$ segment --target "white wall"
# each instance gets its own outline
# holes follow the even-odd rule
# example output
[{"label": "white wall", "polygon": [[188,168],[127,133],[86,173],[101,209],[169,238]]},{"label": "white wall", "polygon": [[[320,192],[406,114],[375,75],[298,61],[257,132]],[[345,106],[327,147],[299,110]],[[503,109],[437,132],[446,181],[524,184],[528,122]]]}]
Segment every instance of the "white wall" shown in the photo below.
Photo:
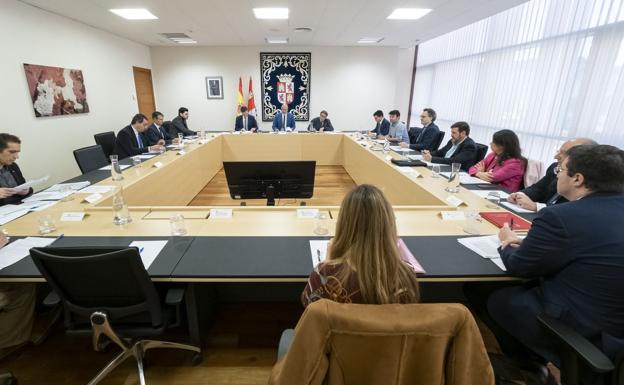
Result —
[{"label": "white wall", "polygon": [[[137,113],[132,66],[151,68],[149,48],[133,42],[13,0],[0,0],[0,44],[3,54],[0,63],[0,72],[3,76],[0,97],[0,111],[2,118],[0,132],[10,132],[22,139],[22,153],[18,163],[27,179],[49,174],[53,183],[75,176],[80,173],[72,154],[74,149],[94,144],[93,133],[112,130],[117,131],[129,123],[133,114]],[[22,63],[56,66],[82,70],[90,110],[88,114],[40,118],[35,118]]]},{"label": "white wall", "polygon": [[[261,129],[270,130],[271,122],[261,122],[260,52],[312,52],[310,116],[315,118],[323,108],[329,112],[329,117],[337,130],[352,130],[373,129],[372,113],[380,108],[386,113],[395,107],[400,110],[405,121],[407,117],[413,50],[396,48],[386,47],[257,47],[150,47],[157,109],[165,114],[165,119],[171,119],[177,115],[177,110],[181,105],[189,109],[189,125],[190,129],[228,130],[233,129],[237,101],[238,79],[242,76],[244,95],[247,99],[249,76],[253,79],[255,99]],[[205,76],[224,76],[224,100],[215,100],[206,98]],[[297,122],[298,129],[306,129],[307,123]]]}]

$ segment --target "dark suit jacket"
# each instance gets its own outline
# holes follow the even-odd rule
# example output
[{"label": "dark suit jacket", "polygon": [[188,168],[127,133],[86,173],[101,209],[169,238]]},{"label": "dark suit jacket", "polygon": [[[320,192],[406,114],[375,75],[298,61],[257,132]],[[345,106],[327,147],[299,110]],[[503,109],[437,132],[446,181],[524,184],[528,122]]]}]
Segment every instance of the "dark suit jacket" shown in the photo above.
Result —
[{"label": "dark suit jacket", "polygon": [[476,163],[476,146],[474,141],[469,137],[466,138],[458,147],[452,156],[449,158],[444,157],[448,150],[450,150],[453,144],[451,140],[442,148],[436,151],[431,152],[432,158],[432,163],[450,164],[453,163],[461,163],[461,169],[466,171]]},{"label": "dark suit jacket", "polygon": [[[273,121],[272,126],[273,131],[285,131],[285,127],[283,127],[283,119],[281,111],[278,111],[275,116]],[[294,116],[291,112],[288,112],[286,118],[286,127],[291,128],[294,132],[296,124]]]},{"label": "dark suit jacket", "polygon": [[149,146],[157,144],[159,140],[163,139],[166,144],[171,144],[172,139],[170,135],[162,125],[158,129],[155,124],[151,124],[145,132],[144,136],[148,138]]},{"label": "dark suit jacket", "polygon": [[[615,351],[624,349],[624,241],[622,234],[624,226],[624,193],[594,193],[579,200],[546,207],[538,213],[527,236],[519,248],[509,247],[499,251],[508,273],[516,276],[539,279],[539,286],[507,291],[514,294],[488,304],[491,313],[499,315],[497,322],[529,347],[540,346],[542,337],[535,325],[535,317],[542,312],[567,324],[603,349],[612,357]],[[550,359],[548,353],[534,349],[543,356]]]},{"label": "dark suit jacket", "polygon": [[174,136],[177,136],[178,133],[182,133],[185,136],[190,136],[198,134],[196,132],[189,129],[188,128],[187,124],[185,119],[180,116],[175,117],[172,121],[171,120],[172,126],[175,130],[176,131]]},{"label": "dark suit jacket", "polygon": [[568,201],[563,197],[559,196],[554,202],[550,202],[551,198],[553,198],[557,192],[557,177],[554,171],[558,163],[556,162],[548,166],[544,177],[531,186],[521,191],[529,197],[532,201],[542,203],[562,203]]},{"label": "dark suit jacket", "polygon": [[331,122],[329,118],[327,118],[322,122],[321,122],[319,117],[316,117],[310,121],[310,126],[313,130],[318,131],[323,127],[323,131],[334,131],[334,129]]},{"label": "dark suit jacket", "polygon": [[[17,187],[18,186],[26,182],[19,167],[15,162],[10,165],[6,166],[8,170],[12,175],[16,182]],[[22,199],[24,199],[29,196],[33,194],[33,190],[31,187],[27,195],[22,195],[16,194],[12,196],[2,199],[0,199],[0,206],[8,204],[17,204],[21,203]],[[6,186],[0,186],[1,187],[8,187]]]},{"label": "dark suit jacket", "polygon": [[433,147],[436,136],[439,131],[438,126],[433,122],[426,127],[422,129],[418,135],[410,135],[410,148],[418,151],[425,150],[429,150]]},{"label": "dark suit jacket", "polygon": [[371,132],[373,132],[378,135],[382,135],[385,136],[389,134],[390,128],[390,123],[385,117],[382,121],[377,123],[375,127]]},{"label": "dark suit jacket", "polygon": [[119,159],[137,155],[148,152],[149,140],[143,133],[140,133],[143,143],[143,147],[140,148],[132,127],[129,125],[119,131],[116,138],[114,150],[114,154],[118,155]]},{"label": "dark suit jacket", "polygon": [[[248,115],[247,127],[247,130],[250,130],[254,128],[257,130],[254,132],[258,132],[258,125],[256,119],[253,115]],[[243,116],[241,115],[237,117],[236,116],[235,125],[235,131],[239,131],[242,130],[243,126]]]}]

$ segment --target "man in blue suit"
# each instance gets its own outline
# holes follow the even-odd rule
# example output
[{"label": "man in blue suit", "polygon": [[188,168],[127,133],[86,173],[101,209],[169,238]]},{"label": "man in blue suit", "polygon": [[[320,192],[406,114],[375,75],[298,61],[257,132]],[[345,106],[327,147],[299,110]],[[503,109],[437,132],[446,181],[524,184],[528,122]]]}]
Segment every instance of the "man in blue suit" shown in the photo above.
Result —
[{"label": "man in blue suit", "polygon": [[256,119],[253,115],[249,115],[248,108],[245,106],[241,106],[240,110],[242,114],[236,118],[235,123],[235,131],[248,131],[256,133],[258,132],[258,127]]},{"label": "man in blue suit", "polygon": [[390,128],[390,122],[384,118],[383,112],[380,110],[374,111],[373,117],[376,124],[375,128],[370,131],[369,135],[373,136],[379,139],[383,139],[389,134]]},{"label": "man in blue suit", "polygon": [[295,130],[295,119],[293,114],[288,111],[288,105],[284,103],[281,107],[281,111],[277,112],[275,116],[273,121],[272,126],[273,131],[285,131],[289,132]]},{"label": "man in blue suit", "polygon": [[616,353],[624,351],[624,239],[622,230],[624,226],[624,151],[609,145],[582,145],[571,148],[557,169],[557,192],[570,202],[546,207],[539,211],[526,238],[522,241],[505,225],[498,234],[502,244],[498,251],[510,275],[536,279],[532,285],[513,286],[497,290],[488,298],[487,309],[492,321],[500,327],[503,335],[497,335],[502,348],[511,355],[516,347],[526,348],[540,357],[557,364],[559,359],[552,343],[536,318],[543,313],[566,324],[587,338],[613,359]]},{"label": "man in blue suit", "polygon": [[153,122],[147,129],[144,133],[144,136],[148,138],[149,145],[154,145],[158,144],[162,145],[165,144],[169,145],[178,142],[178,138],[173,139],[167,131],[163,126],[164,117],[162,113],[158,111],[152,112],[152,120]]},{"label": "man in blue suit", "polygon": [[411,128],[408,134],[410,138],[410,144],[405,143],[401,143],[400,146],[405,148],[409,147],[411,149],[419,151],[425,150],[434,151],[435,141],[437,136],[440,131],[438,127],[434,122],[436,120],[437,116],[436,112],[430,108],[425,108],[420,115],[420,120],[423,127],[419,132],[416,131]]}]

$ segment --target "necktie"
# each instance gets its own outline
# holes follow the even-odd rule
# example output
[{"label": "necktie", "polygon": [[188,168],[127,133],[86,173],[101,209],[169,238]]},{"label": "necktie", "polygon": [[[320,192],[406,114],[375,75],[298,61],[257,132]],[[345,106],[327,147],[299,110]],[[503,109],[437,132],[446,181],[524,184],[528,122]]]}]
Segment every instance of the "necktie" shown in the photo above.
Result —
[{"label": "necktie", "polygon": [[243,128],[245,132],[247,129],[247,118],[245,117],[243,117]]},{"label": "necktie", "polygon": [[139,149],[140,148],[144,148],[143,143],[141,139],[141,135],[139,134],[137,134],[137,139]]},{"label": "necktie", "polygon": [[416,140],[416,143],[418,143],[421,139],[424,133],[427,128],[428,127],[424,127],[421,131],[419,135]]},{"label": "necktie", "polygon": [[546,201],[546,205],[551,205],[555,204],[558,199],[559,199],[560,195],[557,193],[555,193],[551,198]]},{"label": "necktie", "polygon": [[286,117],[288,116],[284,115],[283,118],[283,125],[282,129],[285,130],[286,130]]},{"label": "necktie", "polygon": [[157,130],[159,135],[161,139],[164,139],[164,137],[163,133],[160,126],[159,128],[158,126]]}]

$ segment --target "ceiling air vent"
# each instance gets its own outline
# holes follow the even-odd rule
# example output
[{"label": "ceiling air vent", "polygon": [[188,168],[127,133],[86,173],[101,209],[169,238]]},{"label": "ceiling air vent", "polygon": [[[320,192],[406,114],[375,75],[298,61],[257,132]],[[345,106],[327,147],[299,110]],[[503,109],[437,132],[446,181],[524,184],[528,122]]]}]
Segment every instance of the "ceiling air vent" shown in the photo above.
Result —
[{"label": "ceiling air vent", "polygon": [[177,44],[191,44],[198,43],[194,40],[189,36],[183,33],[161,33],[160,35]]}]

